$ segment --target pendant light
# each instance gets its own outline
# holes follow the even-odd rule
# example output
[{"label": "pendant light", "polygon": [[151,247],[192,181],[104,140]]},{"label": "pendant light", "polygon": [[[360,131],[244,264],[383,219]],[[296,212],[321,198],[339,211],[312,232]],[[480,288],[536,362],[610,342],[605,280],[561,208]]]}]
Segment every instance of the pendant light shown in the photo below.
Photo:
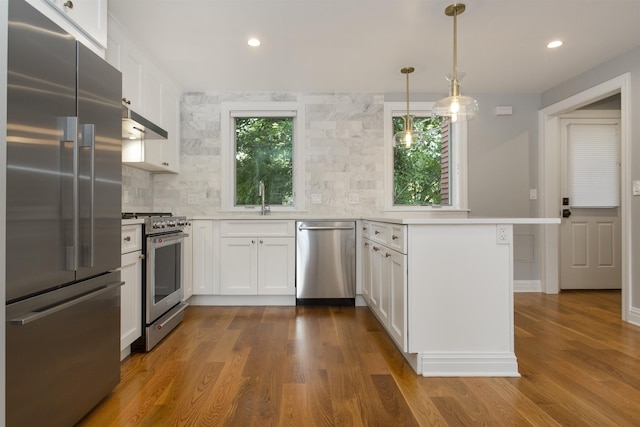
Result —
[{"label": "pendant light", "polygon": [[424,143],[424,135],[421,133],[413,130],[413,118],[410,114],[409,87],[409,74],[415,71],[414,67],[406,67],[401,69],[401,73],[406,74],[406,105],[405,130],[397,133],[393,136],[394,147],[401,147],[410,148],[412,144],[419,143]]},{"label": "pendant light", "polygon": [[470,119],[477,113],[479,109],[477,101],[473,98],[460,95],[460,80],[464,77],[464,73],[458,73],[457,68],[457,16],[461,14],[465,11],[465,5],[456,3],[448,6],[445,10],[445,16],[453,16],[453,73],[445,77],[450,83],[450,89],[449,96],[441,99],[434,104],[432,111],[433,115],[438,116],[450,117],[452,122],[458,121],[462,121]]}]

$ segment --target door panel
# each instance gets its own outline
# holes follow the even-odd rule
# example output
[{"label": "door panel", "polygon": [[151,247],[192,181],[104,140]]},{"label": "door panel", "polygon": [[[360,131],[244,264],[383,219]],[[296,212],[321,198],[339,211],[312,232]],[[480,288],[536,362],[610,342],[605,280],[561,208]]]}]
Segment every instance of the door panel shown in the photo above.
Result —
[{"label": "door panel", "polygon": [[66,118],[75,116],[75,41],[58,27],[25,3],[11,1],[9,7],[7,98],[7,159],[6,182],[7,187],[6,238],[7,251],[6,260],[7,302],[74,281],[73,260],[73,219],[72,190],[73,144],[68,142],[75,135],[65,135]]},{"label": "door panel", "polygon": [[[583,158],[582,171],[572,171],[572,144],[579,144],[582,140],[571,136],[571,126],[581,126],[583,131],[586,124],[590,126],[610,126],[619,127],[619,119],[561,119],[562,183],[562,194],[569,199],[569,204],[564,204],[563,209],[569,209],[571,216],[562,219],[560,230],[560,289],[621,289],[621,225],[619,208],[608,206],[612,204],[610,200],[620,200],[616,195],[602,194],[603,198],[607,200],[602,207],[591,207],[575,206],[576,202],[570,197],[569,190],[573,176],[586,173]],[[593,177],[582,175],[581,180],[586,183],[582,188],[582,198],[591,198],[589,182]],[[599,203],[596,197],[586,205],[592,202]],[[613,191],[619,192],[619,188]]]},{"label": "door panel", "polygon": [[89,277],[119,267],[120,261],[121,215],[121,117],[122,113],[121,100],[121,73],[105,62],[84,46],[78,43],[78,76],[77,80],[79,139],[79,236],[80,243],[78,279]]}]

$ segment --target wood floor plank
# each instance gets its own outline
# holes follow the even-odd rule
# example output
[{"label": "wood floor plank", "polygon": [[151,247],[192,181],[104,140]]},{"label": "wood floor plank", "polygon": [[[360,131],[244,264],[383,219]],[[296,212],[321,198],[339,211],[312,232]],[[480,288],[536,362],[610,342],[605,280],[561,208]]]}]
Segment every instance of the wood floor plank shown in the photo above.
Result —
[{"label": "wood floor plank", "polygon": [[387,426],[400,425],[437,426],[500,425],[537,426],[640,426],[640,328],[620,321],[620,291],[573,291],[556,295],[528,293],[514,295],[515,349],[522,378],[424,378],[416,375],[378,321],[366,307],[188,307],[183,323],[150,353],[133,354],[122,363],[120,383],[108,397],[80,422],[78,426]]}]

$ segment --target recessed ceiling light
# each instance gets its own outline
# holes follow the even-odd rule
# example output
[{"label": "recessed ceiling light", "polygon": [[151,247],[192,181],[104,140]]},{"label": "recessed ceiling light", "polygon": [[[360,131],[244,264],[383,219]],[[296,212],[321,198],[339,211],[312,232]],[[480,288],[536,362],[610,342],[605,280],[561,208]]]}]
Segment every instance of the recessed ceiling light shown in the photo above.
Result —
[{"label": "recessed ceiling light", "polygon": [[551,49],[559,47],[563,45],[563,42],[559,40],[554,40],[556,41],[551,41],[551,42],[547,44],[547,48],[549,48]]},{"label": "recessed ceiling light", "polygon": [[248,45],[252,47],[256,47],[260,46],[261,43],[259,39],[255,38],[250,38],[247,42]]}]

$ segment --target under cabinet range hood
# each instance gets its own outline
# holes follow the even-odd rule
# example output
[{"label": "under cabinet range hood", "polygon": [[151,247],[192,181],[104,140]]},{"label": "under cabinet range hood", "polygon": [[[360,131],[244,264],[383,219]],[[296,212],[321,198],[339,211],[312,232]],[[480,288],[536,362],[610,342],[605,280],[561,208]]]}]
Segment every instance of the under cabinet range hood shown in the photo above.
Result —
[{"label": "under cabinet range hood", "polygon": [[122,139],[142,140],[140,139],[149,140],[164,139],[165,141],[168,137],[168,132],[144,117],[124,105],[122,107]]}]

